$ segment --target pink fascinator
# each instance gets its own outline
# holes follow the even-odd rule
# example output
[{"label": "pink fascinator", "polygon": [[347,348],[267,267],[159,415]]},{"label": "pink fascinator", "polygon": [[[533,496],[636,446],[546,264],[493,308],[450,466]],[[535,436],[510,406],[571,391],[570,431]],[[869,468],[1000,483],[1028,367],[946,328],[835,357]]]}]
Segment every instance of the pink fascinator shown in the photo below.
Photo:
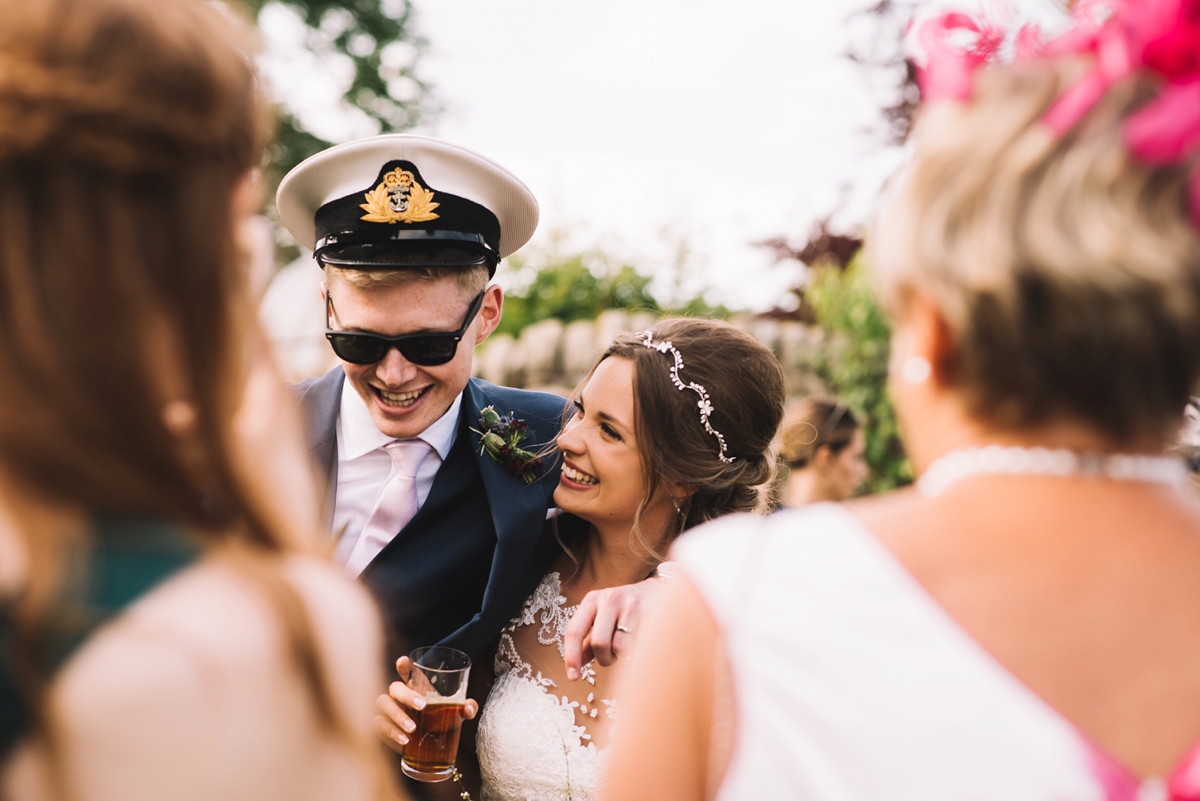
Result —
[{"label": "pink fascinator", "polygon": [[998,28],[978,21],[965,13],[947,12],[923,22],[917,30],[917,43],[924,55],[924,65],[918,68],[917,76],[922,98],[926,100],[943,100],[962,101],[969,98],[974,72],[994,56],[1004,40],[1004,32]]},{"label": "pink fascinator", "polygon": [[[1016,62],[1072,55],[1093,56],[1094,67],[1057,99],[1042,120],[1057,137],[1076,126],[1115,83],[1146,70],[1160,77],[1163,83],[1157,97],[1126,119],[1123,132],[1130,151],[1137,159],[1156,165],[1180,164],[1200,154],[1200,0],[1076,0],[1072,10],[1072,24],[1066,32],[1044,43],[1036,26],[1026,26],[1018,32],[1012,45]],[[922,97],[927,100],[964,100],[969,98],[974,71],[995,57],[1006,38],[1004,31],[958,12],[947,12],[921,23],[915,40],[924,52],[925,65],[917,71]],[[1200,169],[1194,169],[1188,186],[1193,221],[1200,227]]]}]

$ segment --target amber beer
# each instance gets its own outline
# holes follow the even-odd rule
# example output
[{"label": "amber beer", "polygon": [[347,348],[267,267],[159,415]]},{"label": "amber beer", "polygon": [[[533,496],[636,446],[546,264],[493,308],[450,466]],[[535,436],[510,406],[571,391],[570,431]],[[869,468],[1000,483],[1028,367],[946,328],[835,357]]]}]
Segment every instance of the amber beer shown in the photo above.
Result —
[{"label": "amber beer", "polygon": [[426,705],[422,710],[409,710],[409,714],[416,725],[402,754],[401,767],[404,773],[415,779],[432,782],[443,781],[453,776],[460,736],[470,663],[469,655],[441,645],[415,649],[410,656],[413,666],[407,684],[425,699]]},{"label": "amber beer", "polygon": [[417,726],[403,752],[403,767],[406,773],[426,780],[448,777],[453,773],[459,742],[465,704],[461,701],[435,701],[429,701],[423,710],[413,710],[409,713]]}]

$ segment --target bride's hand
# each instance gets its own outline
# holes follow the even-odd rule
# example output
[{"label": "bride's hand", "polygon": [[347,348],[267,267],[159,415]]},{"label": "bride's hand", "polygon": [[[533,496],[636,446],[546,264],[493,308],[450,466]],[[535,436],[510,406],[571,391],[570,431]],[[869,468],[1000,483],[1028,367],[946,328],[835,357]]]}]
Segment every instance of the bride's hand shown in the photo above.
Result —
[{"label": "bride's hand", "polygon": [[[375,717],[375,724],[378,735],[397,753],[403,753],[404,747],[408,742],[408,736],[417,726],[406,710],[421,710],[425,705],[424,697],[409,687],[407,683],[412,672],[412,664],[407,655],[397,660],[396,667],[400,680],[391,683],[387,693],[379,696],[376,703],[380,714]],[[463,718],[469,720],[477,716],[478,704],[474,699],[466,699],[463,710]]]},{"label": "bride's hand", "polygon": [[638,583],[589,592],[583,599],[564,632],[564,658],[569,680],[579,679],[583,666],[594,659],[605,667],[612,665],[621,654],[628,652],[633,642],[633,635],[640,619],[642,607],[647,594],[655,591],[658,580],[646,580]]}]

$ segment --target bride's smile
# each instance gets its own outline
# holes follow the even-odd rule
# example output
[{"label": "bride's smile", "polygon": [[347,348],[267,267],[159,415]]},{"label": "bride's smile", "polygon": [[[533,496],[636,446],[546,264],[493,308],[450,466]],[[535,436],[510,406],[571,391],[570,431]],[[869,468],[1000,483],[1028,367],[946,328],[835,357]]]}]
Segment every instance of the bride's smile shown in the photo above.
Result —
[{"label": "bride's smile", "polygon": [[[634,366],[631,360],[615,356],[604,360],[597,367],[575,403],[576,411],[558,438],[558,446],[563,455],[563,469],[553,498],[558,507],[599,527],[619,528],[617,540],[625,542],[645,492],[645,474],[635,429]],[[641,513],[645,517],[654,509],[665,522],[671,509],[669,499],[660,498]]]},{"label": "bride's smile", "polygon": [[563,483],[569,488],[582,487],[595,487],[599,482],[597,478],[574,468],[568,463],[564,462],[562,470]]}]

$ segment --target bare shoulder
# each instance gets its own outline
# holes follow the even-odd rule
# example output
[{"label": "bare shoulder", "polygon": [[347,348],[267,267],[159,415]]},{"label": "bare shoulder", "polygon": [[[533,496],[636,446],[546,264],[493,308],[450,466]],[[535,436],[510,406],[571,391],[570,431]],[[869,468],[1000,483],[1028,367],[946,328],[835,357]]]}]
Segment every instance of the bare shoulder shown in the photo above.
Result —
[{"label": "bare shoulder", "polygon": [[381,639],[375,611],[365,592],[328,565],[303,557],[288,557],[272,582],[219,557],[210,557],[153,590],[98,633],[63,668],[50,692],[53,718],[63,737],[63,752],[87,787],[86,799],[187,797],[274,798],[287,786],[293,798],[311,797],[311,786],[331,774],[354,775],[345,755],[332,753],[295,655],[295,642],[310,639],[334,705],[354,730],[368,731],[373,699],[381,685]]},{"label": "bare shoulder", "polygon": [[382,623],[376,603],[364,586],[348,577],[338,568],[323,560],[300,556],[289,558],[287,576],[304,603],[316,640],[320,645],[333,690],[340,695],[340,702],[353,710],[350,719],[366,722],[373,717],[375,696],[386,689],[386,679],[382,671],[384,648]]},{"label": "bare shoulder", "polygon": [[288,635],[298,624],[291,602],[297,599],[303,606],[303,623],[308,625],[319,652],[348,653],[365,658],[376,654],[380,643],[378,615],[367,592],[332,566],[313,557],[287,555],[273,578],[264,578],[264,572],[218,556],[208,558],[146,595],[97,635],[79,656],[85,665],[111,651],[157,649],[182,655],[208,668],[245,669],[248,665],[288,658]]},{"label": "bare shoulder", "polygon": [[363,585],[349,578],[337,567],[322,559],[304,556],[294,556],[287,559],[286,572],[289,581],[304,601],[312,623],[323,643],[335,650],[361,651],[364,645],[372,646],[376,650],[382,649],[381,622],[375,602]]},{"label": "bare shoulder", "polygon": [[857,498],[844,503],[846,509],[861,522],[869,528],[880,526],[885,528],[896,521],[921,510],[926,502],[915,490],[906,488],[885,493]]},{"label": "bare shoulder", "polygon": [[867,530],[877,539],[893,550],[908,540],[920,537],[922,533],[936,526],[936,509],[932,509],[928,500],[910,487],[886,493],[854,499],[845,504],[846,510]]}]

